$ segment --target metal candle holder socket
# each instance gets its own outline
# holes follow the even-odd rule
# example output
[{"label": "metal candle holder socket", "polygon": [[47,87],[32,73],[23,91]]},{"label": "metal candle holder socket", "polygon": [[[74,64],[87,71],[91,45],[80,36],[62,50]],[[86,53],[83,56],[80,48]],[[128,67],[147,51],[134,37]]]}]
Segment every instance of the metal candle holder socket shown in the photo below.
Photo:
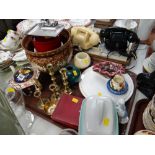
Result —
[{"label": "metal candle holder socket", "polygon": [[68,78],[66,72],[67,71],[66,68],[61,68],[63,69],[59,69],[61,70],[59,71],[62,77],[64,89],[64,93],[71,94],[72,92],[72,91],[69,87]]}]

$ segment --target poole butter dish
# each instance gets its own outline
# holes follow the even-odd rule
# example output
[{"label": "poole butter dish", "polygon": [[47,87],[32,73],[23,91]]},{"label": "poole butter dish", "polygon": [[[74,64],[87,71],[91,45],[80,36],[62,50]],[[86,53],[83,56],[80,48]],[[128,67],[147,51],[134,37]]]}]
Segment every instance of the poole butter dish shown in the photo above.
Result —
[{"label": "poole butter dish", "polygon": [[108,97],[104,97],[92,96],[83,100],[82,106],[81,107],[79,123],[79,134],[84,135],[117,135],[118,133],[118,118],[114,102]]}]

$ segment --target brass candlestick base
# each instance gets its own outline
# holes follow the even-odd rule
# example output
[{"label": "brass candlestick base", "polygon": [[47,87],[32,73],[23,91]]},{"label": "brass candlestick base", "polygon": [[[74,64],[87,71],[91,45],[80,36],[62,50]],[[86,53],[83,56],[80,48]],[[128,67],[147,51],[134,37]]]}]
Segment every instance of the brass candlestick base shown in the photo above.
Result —
[{"label": "brass candlestick base", "polygon": [[51,115],[54,111],[56,107],[57,103],[57,100],[53,99],[54,100],[49,100],[45,103],[44,108],[45,113],[46,111],[46,114]]},{"label": "brass candlestick base", "polygon": [[61,70],[59,71],[61,75],[63,82],[63,92],[69,94],[73,93],[72,92],[72,91],[69,87],[68,78],[66,73],[66,69],[65,68],[61,68],[63,69],[59,69]]}]

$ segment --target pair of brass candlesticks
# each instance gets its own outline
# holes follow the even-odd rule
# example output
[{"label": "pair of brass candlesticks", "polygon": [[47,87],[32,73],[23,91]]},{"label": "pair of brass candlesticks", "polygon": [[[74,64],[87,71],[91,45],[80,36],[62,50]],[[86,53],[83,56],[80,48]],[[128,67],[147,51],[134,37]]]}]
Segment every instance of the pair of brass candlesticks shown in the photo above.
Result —
[{"label": "pair of brass candlesticks", "polygon": [[63,87],[61,91],[60,88],[57,84],[56,81],[56,79],[54,71],[53,66],[52,64],[48,64],[46,67],[46,69],[51,77],[51,79],[52,83],[49,85],[49,89],[51,92],[51,94],[50,99],[43,99],[41,96],[41,92],[42,86],[38,80],[36,79],[34,79],[35,87],[34,97],[39,98],[40,102],[39,100],[39,108],[44,110],[47,114],[51,115],[54,110],[62,92],[69,94],[73,93],[72,92],[69,86],[68,79],[66,72],[66,69],[64,68],[60,69],[61,79],[62,77]]}]

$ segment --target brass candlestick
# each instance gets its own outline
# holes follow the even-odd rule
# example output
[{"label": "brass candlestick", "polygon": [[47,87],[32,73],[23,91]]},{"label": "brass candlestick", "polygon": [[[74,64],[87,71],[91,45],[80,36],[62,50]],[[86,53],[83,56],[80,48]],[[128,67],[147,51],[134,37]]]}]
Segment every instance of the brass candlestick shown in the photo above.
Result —
[{"label": "brass candlestick", "polygon": [[39,103],[39,107],[40,109],[44,109],[44,103],[42,98],[41,97],[41,92],[42,86],[40,82],[36,79],[34,79],[34,84],[35,88],[34,97],[39,98],[40,102]]},{"label": "brass candlestick", "polygon": [[49,74],[51,77],[52,84],[49,86],[49,88],[52,92],[55,97],[58,98],[59,98],[60,94],[59,91],[60,89],[56,82],[56,79],[54,75],[53,65],[52,64],[48,64],[47,67],[47,71],[48,69]]},{"label": "brass candlestick", "polygon": [[52,99],[57,100],[58,100],[60,96],[58,86],[57,88],[55,84],[50,84],[49,89],[52,93],[51,97],[51,101]]},{"label": "brass candlestick", "polygon": [[69,87],[68,78],[66,72],[67,71],[66,68],[61,68],[63,69],[59,69],[61,70],[59,71],[61,75],[63,82],[64,89],[64,93],[71,94],[72,92],[72,91]]}]

